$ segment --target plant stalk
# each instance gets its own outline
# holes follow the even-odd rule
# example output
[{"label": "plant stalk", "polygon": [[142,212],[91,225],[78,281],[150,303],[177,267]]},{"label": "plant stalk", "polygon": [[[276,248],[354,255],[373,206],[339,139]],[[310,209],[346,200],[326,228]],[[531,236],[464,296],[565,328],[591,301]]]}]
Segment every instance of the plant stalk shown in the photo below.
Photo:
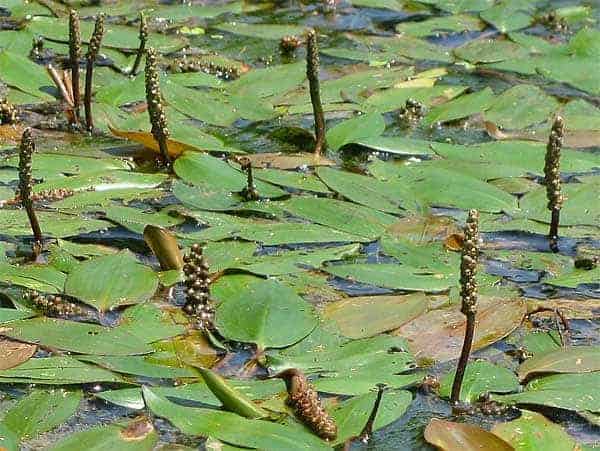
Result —
[{"label": "plant stalk", "polygon": [[461,295],[461,311],[466,317],[466,325],[465,336],[454,379],[451,394],[451,401],[453,405],[457,405],[460,400],[460,396],[462,385],[472,346],[474,336],[477,295],[477,290],[476,275],[479,250],[479,231],[478,224],[479,214],[477,210],[470,210],[468,216],[464,230],[464,241],[462,249],[460,273]]},{"label": "plant stalk", "polygon": [[315,124],[315,139],[316,141],[314,151],[315,155],[320,156],[326,147],[325,130],[325,120],[320,95],[319,69],[320,65],[319,60],[319,53],[317,40],[317,36],[315,30],[310,30],[307,34],[306,42],[307,50],[307,76],[309,83],[309,89]]},{"label": "plant stalk", "polygon": [[100,48],[104,32],[104,15],[102,13],[98,15],[88,49],[87,58],[85,87],[84,102],[86,122],[86,126],[89,131],[92,131],[94,127],[92,112],[92,97],[93,75],[94,64]]},{"label": "plant stalk", "polygon": [[148,36],[148,28],[146,18],[143,12],[140,12],[140,20],[139,37],[139,41],[140,41],[135,60],[130,73],[130,76],[136,76],[139,70],[140,65],[144,54]]},{"label": "plant stalk", "polygon": [[81,57],[81,41],[79,16],[76,10],[72,9],[69,15],[69,52],[71,73],[75,119],[78,124],[81,120],[80,109],[80,87],[79,64]]},{"label": "plant stalk", "polygon": [[19,194],[23,208],[25,209],[28,217],[34,238],[33,253],[36,258],[39,256],[42,250],[43,238],[41,229],[34,209],[32,197],[32,156],[35,150],[35,144],[32,136],[32,132],[30,128],[26,128],[23,133],[21,140],[19,158]]},{"label": "plant stalk", "polygon": [[560,219],[560,212],[564,199],[561,190],[560,165],[560,156],[563,143],[565,126],[563,118],[557,115],[552,127],[547,145],[546,151],[544,171],[544,179],[546,187],[547,197],[548,202],[547,207],[551,212],[551,220],[549,233],[548,237],[550,250],[555,253],[559,251],[558,244],[558,230]]}]

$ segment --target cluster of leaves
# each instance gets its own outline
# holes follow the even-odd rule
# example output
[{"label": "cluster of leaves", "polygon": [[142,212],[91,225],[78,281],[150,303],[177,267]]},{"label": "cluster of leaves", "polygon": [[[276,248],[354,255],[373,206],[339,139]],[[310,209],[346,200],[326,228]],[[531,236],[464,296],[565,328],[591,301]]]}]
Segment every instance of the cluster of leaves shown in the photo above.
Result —
[{"label": "cluster of leaves", "polygon": [[[554,40],[530,26],[540,18],[535,0],[421,0],[408,6],[397,0],[353,0],[343,14],[360,14],[381,8],[427,17],[396,24],[396,35],[358,31],[324,37],[328,78],[320,83],[323,108],[328,115],[328,154],[334,161],[304,153],[313,141],[302,118],[312,111],[303,61],[275,56],[277,64],[261,65],[259,58],[275,50],[281,37],[303,34],[304,26],[275,20],[259,6],[235,2],[210,6],[167,5],[146,10],[152,29],[148,43],[161,53],[163,70],[189,45],[218,51],[198,56],[208,73],[167,70],[160,77],[171,134],[167,147],[175,160],[173,176],[157,171],[145,150],[158,151],[147,120],[143,75],[128,77],[138,42],[136,1],[112,5],[94,82],[96,127],[108,136],[87,140],[54,130],[44,131],[33,160],[34,193],[39,194],[38,217],[48,245],[41,261],[26,264],[22,253],[30,231],[26,212],[13,208],[18,164],[10,126],[0,126],[0,139],[6,139],[0,170],[0,358],[0,383],[26,392],[18,401],[8,400],[0,418],[1,446],[11,451],[66,422],[68,428],[86,408],[81,400],[90,396],[143,414],[62,437],[52,449],[77,450],[83,443],[108,449],[151,450],[161,438],[150,416],[165,418],[185,435],[207,438],[206,446],[263,449],[328,449],[360,435],[375,404],[377,384],[387,385],[373,426],[377,431],[405,415],[428,366],[457,358],[466,326],[457,302],[461,223],[468,208],[482,211],[481,229],[496,244],[506,230],[536,240],[547,232],[549,219],[541,177],[548,129],[554,115],[562,114],[568,127],[561,163],[566,200],[561,217],[560,235],[590,244],[600,236],[598,203],[600,154],[588,150],[600,140],[600,111],[597,107],[599,32],[591,27],[596,13],[589,7],[562,8],[554,12],[577,31]],[[476,405],[483,396],[508,406],[569,410],[597,425],[600,405],[594,391],[600,372],[598,346],[565,346],[554,333],[515,334],[529,311],[558,308],[566,318],[598,318],[593,300],[539,300],[522,297],[513,282],[522,274],[562,291],[598,283],[600,270],[576,267],[573,256],[498,249],[484,246],[474,350],[484,349],[508,336],[532,355],[513,372],[514,362],[501,365],[478,359],[468,366],[460,400]],[[6,98],[32,115],[57,98],[42,64],[68,53],[67,18],[62,7],[8,0],[10,29],[0,31],[0,79],[6,86]],[[148,224],[170,231],[184,247],[200,241],[215,280],[212,285],[218,338],[198,332],[176,304],[183,304],[180,270],[160,270],[141,238]],[[558,425],[534,412],[522,409],[520,419],[497,424],[491,433],[468,424],[433,421],[425,431],[425,440],[442,449],[489,444],[490,449],[572,449],[580,445]],[[301,369],[327,398],[326,409],[339,426],[335,444],[320,440],[299,423],[285,403],[285,386],[278,379],[243,378],[258,367],[270,374],[289,368]],[[267,417],[244,417],[214,392],[205,371],[243,344],[254,353],[243,369],[221,362],[228,387]],[[23,294],[28,290],[60,295],[81,307],[74,316],[49,317]],[[248,201],[242,194],[248,179],[234,156],[247,151],[279,149],[281,136],[295,153],[248,153],[260,199]],[[417,99],[427,111],[414,125],[397,125],[394,114],[410,99]],[[398,159],[369,158],[357,172],[338,166],[342,154],[356,151]],[[464,31],[471,37],[453,49],[437,41]],[[39,36],[44,38],[44,55],[30,55],[30,42]],[[453,372],[442,375],[439,396],[448,398]],[[106,7],[81,6],[79,16],[91,18]],[[224,80],[215,67],[239,73],[237,80]],[[134,153],[111,135],[141,144]],[[111,389],[83,394],[90,384],[104,384]],[[93,21],[82,21],[82,37],[90,36]],[[481,83],[478,73],[510,82]],[[496,141],[482,142],[482,124]],[[57,200],[46,193],[65,190]]]}]

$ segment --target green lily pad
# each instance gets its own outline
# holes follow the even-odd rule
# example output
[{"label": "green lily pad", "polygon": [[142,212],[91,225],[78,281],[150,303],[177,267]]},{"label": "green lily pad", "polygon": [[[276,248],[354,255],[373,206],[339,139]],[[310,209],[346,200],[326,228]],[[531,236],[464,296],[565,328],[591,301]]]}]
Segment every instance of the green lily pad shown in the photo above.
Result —
[{"label": "green lily pad", "polygon": [[111,383],[124,382],[121,378],[115,374],[102,368],[84,363],[70,357],[61,356],[59,357],[33,358],[16,367],[11,368],[0,372],[0,383],[6,383],[11,384],[15,383],[36,384],[61,385],[81,384],[99,382],[107,382]]},{"label": "green lily pad", "polygon": [[98,325],[64,320],[40,317],[38,318],[28,319],[7,323],[1,328],[2,334],[18,340],[73,352],[86,354],[123,356],[149,353],[153,350],[145,343],[126,331],[118,328],[110,328]]},{"label": "green lily pad", "polygon": [[488,87],[480,91],[470,94],[463,95],[441,105],[435,107],[430,110],[423,119],[423,124],[429,126],[434,124],[447,122],[465,118],[478,113],[482,113],[491,107],[495,97],[491,89]]},{"label": "green lily pad", "polygon": [[[483,360],[479,360],[468,364],[466,368],[459,399],[464,402],[472,403],[478,400],[480,396],[491,392],[496,393],[503,393],[519,390],[519,382],[515,374],[511,371],[505,368],[495,365]],[[455,372],[450,372],[443,376],[440,382],[440,395],[449,399],[451,392],[455,376]]]},{"label": "green lily pad", "polygon": [[232,22],[215,25],[217,30],[254,38],[274,40],[279,40],[285,36],[294,35],[304,35],[306,28],[300,26],[296,26],[288,24],[284,25],[274,24],[254,24],[239,22]]},{"label": "green lily pad", "polygon": [[535,375],[541,374],[564,373],[583,373],[596,371],[600,371],[600,346],[579,346],[558,349],[548,352],[535,354],[532,358],[528,359],[519,366],[518,375],[521,380],[525,380]]},{"label": "green lily pad", "polygon": [[417,293],[401,296],[375,296],[353,297],[326,304],[323,313],[323,317],[334,322],[338,327],[342,335],[355,339],[364,338],[397,328],[425,312],[428,306],[427,298],[421,293]]},{"label": "green lily pad", "polygon": [[66,279],[66,275],[52,266],[36,264],[32,265],[16,266],[5,264],[0,264],[0,281],[48,293],[59,293],[63,291],[64,284]]},{"label": "green lily pad", "polygon": [[402,211],[400,205],[404,199],[408,197],[408,189],[403,187],[382,182],[371,177],[341,171],[330,168],[317,168],[317,174],[322,181],[330,188],[357,203],[388,213],[398,213]]},{"label": "green lily pad", "polygon": [[86,430],[74,433],[64,438],[54,445],[50,450],[57,451],[75,451],[84,446],[89,449],[117,449],[125,451],[152,451],[158,441],[158,435],[151,423],[148,419],[141,418],[125,424],[119,423],[99,426]]},{"label": "green lily pad", "polygon": [[355,117],[342,122],[327,131],[326,138],[328,146],[334,150],[338,150],[346,144],[359,142],[363,139],[381,135],[385,128],[385,122],[380,113],[372,113]]},{"label": "green lily pad", "polygon": [[547,95],[540,89],[534,86],[521,84],[514,86],[500,94],[485,113],[485,118],[499,126],[509,129],[522,129],[535,124],[543,122],[549,119],[558,108],[559,104],[553,97]]},{"label": "green lily pad", "polygon": [[310,305],[288,288],[272,280],[264,280],[245,275],[232,275],[220,279],[213,286],[212,292],[215,299],[220,302],[216,315],[216,323],[220,333],[225,337],[229,339],[256,344],[259,349],[288,346],[300,340],[310,333],[316,324],[316,319]]},{"label": "green lily pad", "polygon": [[83,262],[72,271],[66,279],[65,288],[66,293],[77,298],[101,311],[107,310],[124,305],[134,304],[146,301],[153,296],[158,286],[158,278],[152,269],[139,263],[129,252],[124,251],[117,254],[99,257]]},{"label": "green lily pad", "polygon": [[385,263],[380,264],[350,264],[332,265],[326,266],[323,270],[335,276],[350,280],[385,288],[412,291],[441,292],[456,284],[457,276],[456,272],[448,273],[435,268],[423,270],[414,266]]},{"label": "green lily pad", "polygon": [[[343,443],[347,440],[359,436],[368,420],[374,405],[377,393],[368,393],[363,395],[349,399],[335,406],[330,412],[338,427],[338,434],[335,443]],[[388,391],[383,394],[377,415],[373,424],[373,431],[380,429],[391,423],[401,417],[405,413],[412,402],[412,394],[407,391]]]},{"label": "green lily pad", "polygon": [[[54,98],[46,92],[47,88],[54,85],[51,79],[45,72],[42,67],[32,62],[27,58],[18,54],[13,53],[8,50],[4,50],[0,52],[0,78],[7,84],[36,97],[48,101]],[[28,74],[24,78],[23,74]]]},{"label": "green lily pad", "polygon": [[540,449],[551,451],[576,450],[581,448],[578,444],[563,428],[549,420],[540,414],[533,412],[522,410],[522,414],[520,418],[512,421],[495,425],[492,429],[493,433],[513,446],[516,451],[532,451]]},{"label": "green lily pad", "polygon": [[12,432],[21,441],[35,438],[42,433],[46,432],[65,422],[75,413],[82,399],[82,391],[76,390],[54,389],[56,390],[35,390],[21,400],[13,407],[6,412],[2,420],[1,424]]},{"label": "green lily pad", "polygon": [[477,17],[470,15],[462,14],[464,15],[456,15],[440,17],[436,17],[417,22],[403,22],[396,25],[396,33],[405,33],[417,37],[423,37],[448,33],[458,33],[468,31],[479,31],[485,26]]},{"label": "green lily pad", "polygon": [[325,450],[331,448],[311,433],[301,429],[261,420],[250,420],[229,412],[206,409],[186,407],[173,403],[158,395],[151,388],[143,387],[144,398],[149,408],[155,415],[166,419],[185,434],[195,436],[210,436],[226,442],[241,446],[273,451],[284,449],[292,451],[297,450]]}]

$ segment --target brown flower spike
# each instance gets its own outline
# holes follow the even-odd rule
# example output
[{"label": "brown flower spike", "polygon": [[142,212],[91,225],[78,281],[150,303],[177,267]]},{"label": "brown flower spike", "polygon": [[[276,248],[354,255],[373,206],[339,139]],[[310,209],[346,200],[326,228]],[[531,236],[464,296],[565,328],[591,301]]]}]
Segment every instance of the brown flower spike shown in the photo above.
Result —
[{"label": "brown flower spike", "polygon": [[79,16],[76,10],[72,9],[69,15],[69,52],[72,84],[73,90],[73,95],[75,119],[78,123],[80,120],[80,90],[79,63],[82,51],[81,46],[80,23]]},{"label": "brown flower spike", "polygon": [[146,18],[143,12],[140,12],[140,18],[139,39],[140,43],[137,51],[136,58],[132,67],[130,74],[132,77],[137,75],[142,58],[145,52],[145,49],[148,37],[148,27]]},{"label": "brown flower spike", "polygon": [[315,123],[315,137],[316,141],[314,151],[315,155],[319,156],[326,147],[325,136],[325,120],[320,95],[319,70],[320,65],[319,60],[319,53],[317,41],[317,36],[315,30],[309,30],[306,38],[307,58],[307,76],[309,83],[309,88]]},{"label": "brown flower spike", "polygon": [[202,253],[202,247],[198,244],[193,244],[189,254],[184,256],[184,263],[183,270],[185,275],[186,295],[186,301],[183,309],[187,314],[196,316],[198,319],[198,328],[205,330],[213,330],[214,312],[210,295],[210,278],[209,267]]},{"label": "brown flower spike", "polygon": [[564,199],[561,193],[560,162],[560,155],[563,143],[565,127],[563,117],[557,116],[553,124],[550,134],[546,152],[544,172],[548,203],[547,207],[551,212],[551,221],[549,234],[550,248],[553,252],[558,252],[558,230],[560,218],[560,211]]},{"label": "brown flower spike", "polygon": [[337,436],[337,426],[335,422],[325,410],[322,405],[317,393],[313,387],[308,381],[303,373],[297,369],[293,368],[284,371],[273,377],[284,379],[288,393],[288,403],[294,410],[299,419],[304,423],[320,437],[326,440],[335,440]]},{"label": "brown flower spike", "polygon": [[32,156],[35,150],[35,144],[33,140],[31,128],[27,128],[23,133],[20,144],[19,165],[19,191],[18,195],[21,199],[21,203],[27,214],[29,219],[34,238],[33,251],[35,258],[41,253],[43,239],[41,229],[34,209],[32,197]]},{"label": "brown flower spike", "polygon": [[85,88],[84,102],[86,121],[86,126],[89,131],[93,130],[92,105],[92,92],[93,72],[94,64],[101,46],[102,39],[104,34],[104,14],[100,13],[96,19],[94,30],[90,40],[87,56]]},{"label": "brown flower spike", "polygon": [[457,369],[452,388],[451,401],[453,404],[457,404],[460,398],[461,386],[471,350],[474,335],[477,295],[477,286],[475,278],[477,267],[479,251],[479,229],[478,224],[479,218],[479,214],[477,210],[470,210],[468,216],[464,230],[464,241],[462,249],[461,264],[460,270],[461,274],[460,280],[461,288],[460,292],[462,301],[461,307],[461,311],[466,317],[466,326],[465,337],[459,360],[457,365]]},{"label": "brown flower spike", "polygon": [[164,109],[160,88],[157,60],[157,52],[150,47],[147,51],[145,73],[145,79],[146,97],[150,122],[152,127],[151,131],[154,138],[158,144],[163,161],[167,166],[171,167],[171,163],[168,151],[168,146],[167,142],[170,134],[167,125],[167,121]]}]

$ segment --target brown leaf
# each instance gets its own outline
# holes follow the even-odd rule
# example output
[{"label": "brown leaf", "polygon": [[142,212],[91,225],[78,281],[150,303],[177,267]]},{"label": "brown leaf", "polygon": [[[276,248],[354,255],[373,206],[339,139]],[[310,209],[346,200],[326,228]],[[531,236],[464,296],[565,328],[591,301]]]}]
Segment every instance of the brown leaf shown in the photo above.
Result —
[{"label": "brown leaf", "polygon": [[441,216],[408,216],[401,219],[397,222],[391,225],[387,230],[388,234],[410,240],[419,243],[442,240],[451,235],[460,233],[460,229],[452,218]]},{"label": "brown leaf", "polygon": [[453,251],[460,251],[462,248],[464,239],[464,235],[460,233],[454,233],[446,237],[444,241],[444,245],[446,249]]},{"label": "brown leaf", "polygon": [[[108,125],[108,127],[113,135],[133,141],[143,145],[145,147],[159,154],[160,150],[158,144],[150,132],[121,130]],[[167,142],[168,151],[171,158],[176,158],[187,150],[195,150],[197,151],[201,150],[189,145],[170,139]]]},{"label": "brown leaf", "polygon": [[543,300],[535,299],[527,299],[527,309],[528,313],[533,313],[544,316],[555,317],[555,313],[551,311],[537,311],[543,309],[560,310],[561,314],[568,319],[590,319],[598,317],[600,310],[600,304],[597,299],[582,299],[578,300],[564,299],[547,299]]},{"label": "brown leaf", "polygon": [[120,432],[121,437],[123,440],[128,442],[133,441],[140,441],[145,439],[148,435],[154,431],[153,424],[146,417],[142,417],[132,422],[125,428]]},{"label": "brown leaf", "polygon": [[0,145],[8,145],[15,144],[19,142],[23,133],[25,127],[21,125],[17,124],[5,124],[0,126]]},{"label": "brown leaf", "polygon": [[445,421],[433,418],[426,428],[424,434],[425,440],[440,450],[447,451],[512,451],[514,448],[499,437],[475,425]]},{"label": "brown leaf", "polygon": [[[407,338],[411,350],[417,359],[429,359],[437,361],[445,361],[458,358],[462,345],[465,333],[466,318],[460,311],[460,304],[455,304],[450,307],[431,311],[402,326],[392,333]],[[526,312],[525,302],[521,299],[507,299],[491,297],[481,297],[478,303],[477,308],[475,335],[473,343],[473,351],[483,348],[492,344],[510,334],[521,322]]]},{"label": "brown leaf", "polygon": [[316,155],[312,153],[298,153],[294,154],[274,153],[258,153],[256,154],[247,155],[251,162],[253,167],[260,168],[295,169],[302,166],[307,166],[311,167],[316,166],[332,166],[336,163],[321,156]]},{"label": "brown leaf", "polygon": [[167,229],[149,224],[145,226],[143,233],[144,240],[158,259],[162,270],[178,270],[183,268],[183,258],[176,239]]},{"label": "brown leaf", "polygon": [[422,292],[398,296],[375,296],[353,297],[326,304],[322,316],[335,322],[344,336],[355,339],[370,337],[399,327],[423,313],[427,310],[429,304],[428,299]]},{"label": "brown leaf", "polygon": [[37,349],[37,346],[32,344],[24,343],[6,338],[0,338],[0,370],[6,370],[17,366],[29,360],[35,353]]},{"label": "brown leaf", "polygon": [[[525,140],[541,142],[547,142],[549,133],[523,130],[519,131],[502,131],[493,122],[485,121],[484,126],[489,136],[498,140]],[[566,130],[564,138],[564,143],[565,147],[582,148],[597,146],[600,142],[600,131],[594,130]]]}]

